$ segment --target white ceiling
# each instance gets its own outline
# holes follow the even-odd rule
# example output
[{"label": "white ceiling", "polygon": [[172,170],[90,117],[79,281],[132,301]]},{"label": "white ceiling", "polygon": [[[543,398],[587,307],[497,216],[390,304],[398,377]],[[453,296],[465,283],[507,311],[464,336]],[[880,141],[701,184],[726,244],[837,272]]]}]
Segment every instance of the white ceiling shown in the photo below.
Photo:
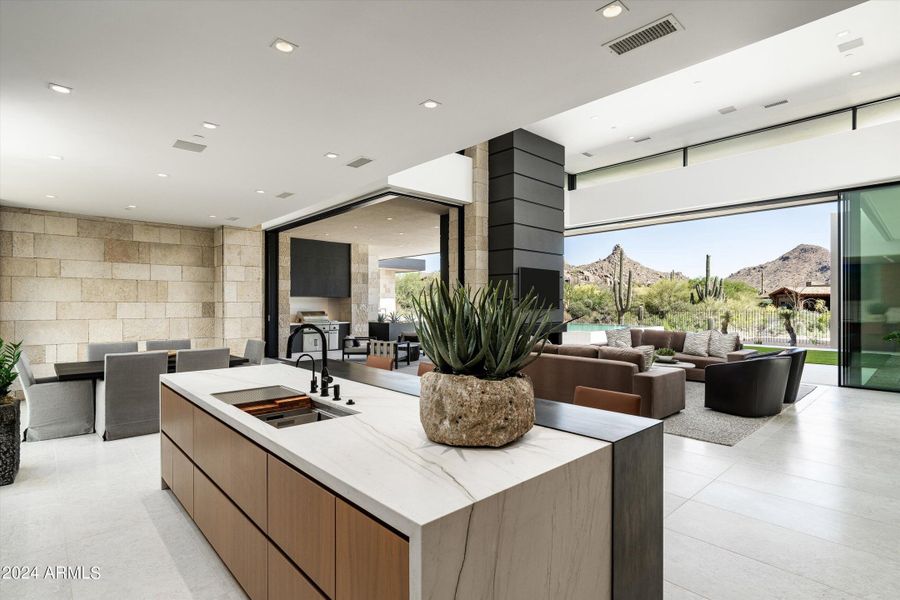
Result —
[{"label": "white ceiling", "polygon": [[[625,1],[631,10],[612,20],[595,12],[605,1],[476,2],[278,2],[36,1],[7,0],[0,4],[0,197],[6,203],[44,209],[208,226],[228,216],[240,217],[236,225],[253,225],[313,204],[331,201],[399,171],[767,37],[855,4],[856,0],[820,0],[807,2],[674,0]],[[686,29],[618,58],[601,44],[672,12]],[[173,141],[205,134],[206,152],[198,154],[172,149]],[[268,46],[278,36],[300,45],[293,54],[281,54]],[[66,97],[47,90],[48,81],[71,86],[75,91]],[[343,165],[363,154],[376,160],[358,170]],[[418,106],[429,97],[443,105],[431,111]],[[200,127],[203,120],[221,124],[214,132]],[[286,201],[272,196],[284,190],[297,194]],[[330,150],[341,155],[336,161],[322,157]],[[64,156],[62,162],[46,159],[50,154]]]},{"label": "white ceiling", "polygon": [[290,237],[347,243],[368,244],[370,255],[379,259],[409,257],[438,253],[440,249],[439,216],[448,212],[449,208],[436,203],[396,196],[391,199],[354,209],[336,216],[311,223],[288,231]]},{"label": "white ceiling", "polygon": [[[869,1],[770,38],[605,97],[538,122],[527,129],[566,145],[566,170],[575,173],[848,106],[900,93],[900,3],[896,0]],[[864,45],[842,54],[837,45],[862,37]],[[762,105],[788,98],[788,103],[765,110]],[[718,109],[732,105],[739,110],[722,116]],[[627,138],[650,136],[652,140],[636,143]],[[863,71],[859,77],[849,77],[854,71]],[[583,151],[595,155],[590,158],[582,155]]]}]

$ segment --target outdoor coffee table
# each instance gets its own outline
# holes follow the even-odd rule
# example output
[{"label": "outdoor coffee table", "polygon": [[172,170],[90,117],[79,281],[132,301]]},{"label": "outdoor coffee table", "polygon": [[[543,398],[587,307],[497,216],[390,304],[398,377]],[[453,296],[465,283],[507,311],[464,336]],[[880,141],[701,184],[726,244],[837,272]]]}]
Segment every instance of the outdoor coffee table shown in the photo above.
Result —
[{"label": "outdoor coffee table", "polygon": [[663,367],[667,367],[683,369],[691,369],[696,368],[696,364],[682,361],[668,362],[656,360],[654,363],[654,366]]}]

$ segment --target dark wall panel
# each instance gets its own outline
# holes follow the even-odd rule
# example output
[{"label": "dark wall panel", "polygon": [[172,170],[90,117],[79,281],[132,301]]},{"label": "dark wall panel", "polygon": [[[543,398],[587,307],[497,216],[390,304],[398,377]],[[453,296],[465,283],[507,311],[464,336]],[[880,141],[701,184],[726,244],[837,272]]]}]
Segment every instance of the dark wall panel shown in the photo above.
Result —
[{"label": "dark wall panel", "polygon": [[521,175],[514,174],[509,176],[493,178],[489,180],[489,197],[491,202],[499,201],[507,199],[517,199],[544,205],[560,210],[564,210],[564,189],[560,186],[556,186]]},{"label": "dark wall panel", "polygon": [[490,152],[500,152],[514,147],[534,155],[556,163],[563,167],[565,163],[565,150],[563,146],[524,129],[519,129],[491,140]]},{"label": "dark wall panel", "polygon": [[559,232],[518,224],[509,224],[507,225],[491,225],[489,229],[489,250],[505,250],[509,249],[526,250],[563,255],[564,247],[564,240]]},{"label": "dark wall panel", "polygon": [[510,174],[516,173],[561,188],[565,185],[566,175],[561,165],[533,155],[518,149],[514,148],[490,154],[489,163],[489,173],[491,178],[501,177]]},{"label": "dark wall panel", "polygon": [[518,224],[541,228],[563,233],[565,228],[564,221],[564,212],[558,209],[525,201],[517,201],[514,197],[496,202],[491,202],[489,206],[489,221],[492,227],[497,225]]},{"label": "dark wall panel", "polygon": [[350,244],[295,238],[291,238],[291,296],[344,298],[350,296]]}]

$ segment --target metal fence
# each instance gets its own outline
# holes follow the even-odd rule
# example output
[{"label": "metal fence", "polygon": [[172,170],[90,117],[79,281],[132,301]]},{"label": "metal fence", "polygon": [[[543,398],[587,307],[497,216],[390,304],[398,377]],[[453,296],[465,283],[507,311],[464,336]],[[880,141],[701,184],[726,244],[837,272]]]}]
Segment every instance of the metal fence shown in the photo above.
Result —
[{"label": "metal fence", "polygon": [[[730,320],[727,332],[739,334],[743,342],[749,344],[763,344],[788,345],[790,340],[784,321],[777,310],[759,308],[740,311],[730,311]],[[662,317],[653,315],[629,314],[625,318],[627,324],[638,326],[662,326],[669,330],[702,331],[711,328],[721,330],[725,310],[705,310],[700,308],[692,310],[674,312]],[[832,346],[830,331],[831,315],[829,311],[820,312],[803,310],[793,312],[792,323],[797,336],[797,344],[803,346],[815,346],[828,347]]]}]

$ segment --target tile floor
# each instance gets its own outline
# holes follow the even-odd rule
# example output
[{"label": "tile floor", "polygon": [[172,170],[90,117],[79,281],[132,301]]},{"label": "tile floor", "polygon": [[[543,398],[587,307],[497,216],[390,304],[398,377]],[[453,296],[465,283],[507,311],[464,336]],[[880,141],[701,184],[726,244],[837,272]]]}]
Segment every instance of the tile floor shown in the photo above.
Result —
[{"label": "tile floor", "polygon": [[[733,448],[667,435],[665,441],[665,599],[751,600],[777,599],[898,598],[900,576],[900,395],[821,386],[795,407],[789,409]],[[20,581],[0,579],[0,598],[106,598],[213,599],[244,598],[243,593],[169,492],[160,491],[157,435],[103,443],[94,435],[22,445],[22,468],[15,485],[0,488],[0,565],[19,566],[100,566],[100,580],[47,579]]]}]

